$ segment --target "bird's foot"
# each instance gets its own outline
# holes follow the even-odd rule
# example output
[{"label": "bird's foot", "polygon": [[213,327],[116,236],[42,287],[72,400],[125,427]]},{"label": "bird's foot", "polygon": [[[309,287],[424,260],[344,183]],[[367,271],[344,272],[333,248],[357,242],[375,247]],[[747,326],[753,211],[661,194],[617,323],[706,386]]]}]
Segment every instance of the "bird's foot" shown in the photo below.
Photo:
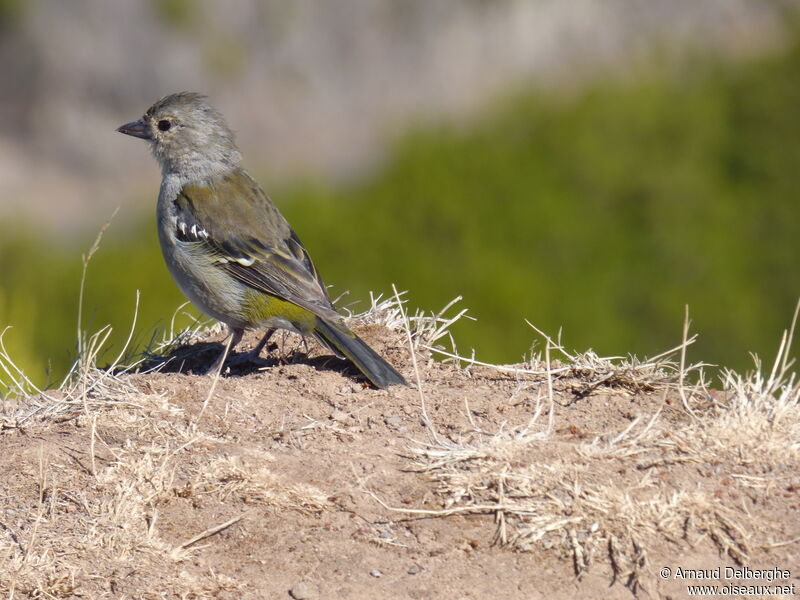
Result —
[{"label": "bird's foot", "polygon": [[255,347],[249,352],[233,356],[228,356],[229,348],[231,349],[241,338],[241,333],[237,336],[235,331],[230,345],[226,348],[209,368],[205,371],[205,375],[214,374],[218,371],[223,372],[232,366],[238,366],[244,364],[255,364],[263,366],[267,364],[266,360],[260,358],[261,352],[275,331],[275,329],[269,329]]}]

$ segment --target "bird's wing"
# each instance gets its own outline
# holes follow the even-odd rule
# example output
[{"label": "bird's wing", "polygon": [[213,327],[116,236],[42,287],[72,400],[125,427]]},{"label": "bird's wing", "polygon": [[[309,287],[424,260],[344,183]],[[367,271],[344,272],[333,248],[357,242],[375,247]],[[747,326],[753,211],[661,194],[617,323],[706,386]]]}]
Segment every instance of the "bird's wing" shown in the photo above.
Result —
[{"label": "bird's wing", "polygon": [[184,185],[174,201],[177,215],[177,237],[181,242],[202,244],[209,251],[218,267],[252,288],[289,301],[326,318],[338,317],[323,283],[306,250],[285,219],[256,182],[243,170],[236,169],[211,180]]}]

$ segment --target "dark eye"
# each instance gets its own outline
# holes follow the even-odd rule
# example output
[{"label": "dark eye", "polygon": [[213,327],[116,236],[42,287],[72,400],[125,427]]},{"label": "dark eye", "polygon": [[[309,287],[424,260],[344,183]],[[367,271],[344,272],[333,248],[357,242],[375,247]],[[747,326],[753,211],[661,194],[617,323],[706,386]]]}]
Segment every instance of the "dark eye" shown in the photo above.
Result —
[{"label": "dark eye", "polygon": [[172,124],[170,121],[165,119],[166,120],[160,120],[157,125],[158,129],[163,132],[164,131],[166,131],[170,129]]}]

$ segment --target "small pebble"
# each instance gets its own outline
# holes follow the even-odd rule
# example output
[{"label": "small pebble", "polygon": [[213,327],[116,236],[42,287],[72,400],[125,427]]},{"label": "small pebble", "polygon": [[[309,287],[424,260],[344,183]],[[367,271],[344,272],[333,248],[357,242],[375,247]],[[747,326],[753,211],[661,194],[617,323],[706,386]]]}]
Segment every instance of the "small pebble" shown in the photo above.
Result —
[{"label": "small pebble", "polygon": [[400,424],[403,420],[401,416],[397,415],[393,415],[395,416],[391,416],[384,419],[385,424],[388,425],[392,426]]},{"label": "small pebble", "polygon": [[335,409],[330,416],[331,419],[337,422],[344,422],[348,420],[349,416],[347,413],[338,409]]},{"label": "small pebble", "polygon": [[385,539],[393,537],[390,531],[386,530],[382,530],[379,535],[380,537]]},{"label": "small pebble", "polygon": [[314,596],[309,586],[304,582],[298,582],[292,586],[289,591],[289,595],[295,600],[312,600]]},{"label": "small pebble", "polygon": [[407,573],[413,575],[419,573],[421,569],[418,565],[413,565],[408,569]]},{"label": "small pebble", "polygon": [[383,575],[381,571],[376,569],[374,569],[370,571],[370,575],[377,578],[382,576]]}]

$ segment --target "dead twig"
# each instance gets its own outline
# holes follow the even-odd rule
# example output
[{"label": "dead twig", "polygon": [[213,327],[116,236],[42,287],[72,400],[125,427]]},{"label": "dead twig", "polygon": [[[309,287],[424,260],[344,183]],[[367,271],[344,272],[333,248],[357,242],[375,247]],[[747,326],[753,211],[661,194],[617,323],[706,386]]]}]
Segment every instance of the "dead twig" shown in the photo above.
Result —
[{"label": "dead twig", "polygon": [[244,513],[233,518],[225,522],[207,529],[188,540],[177,546],[177,549],[183,550],[202,540],[217,534],[237,523],[245,517],[247,513]]}]

